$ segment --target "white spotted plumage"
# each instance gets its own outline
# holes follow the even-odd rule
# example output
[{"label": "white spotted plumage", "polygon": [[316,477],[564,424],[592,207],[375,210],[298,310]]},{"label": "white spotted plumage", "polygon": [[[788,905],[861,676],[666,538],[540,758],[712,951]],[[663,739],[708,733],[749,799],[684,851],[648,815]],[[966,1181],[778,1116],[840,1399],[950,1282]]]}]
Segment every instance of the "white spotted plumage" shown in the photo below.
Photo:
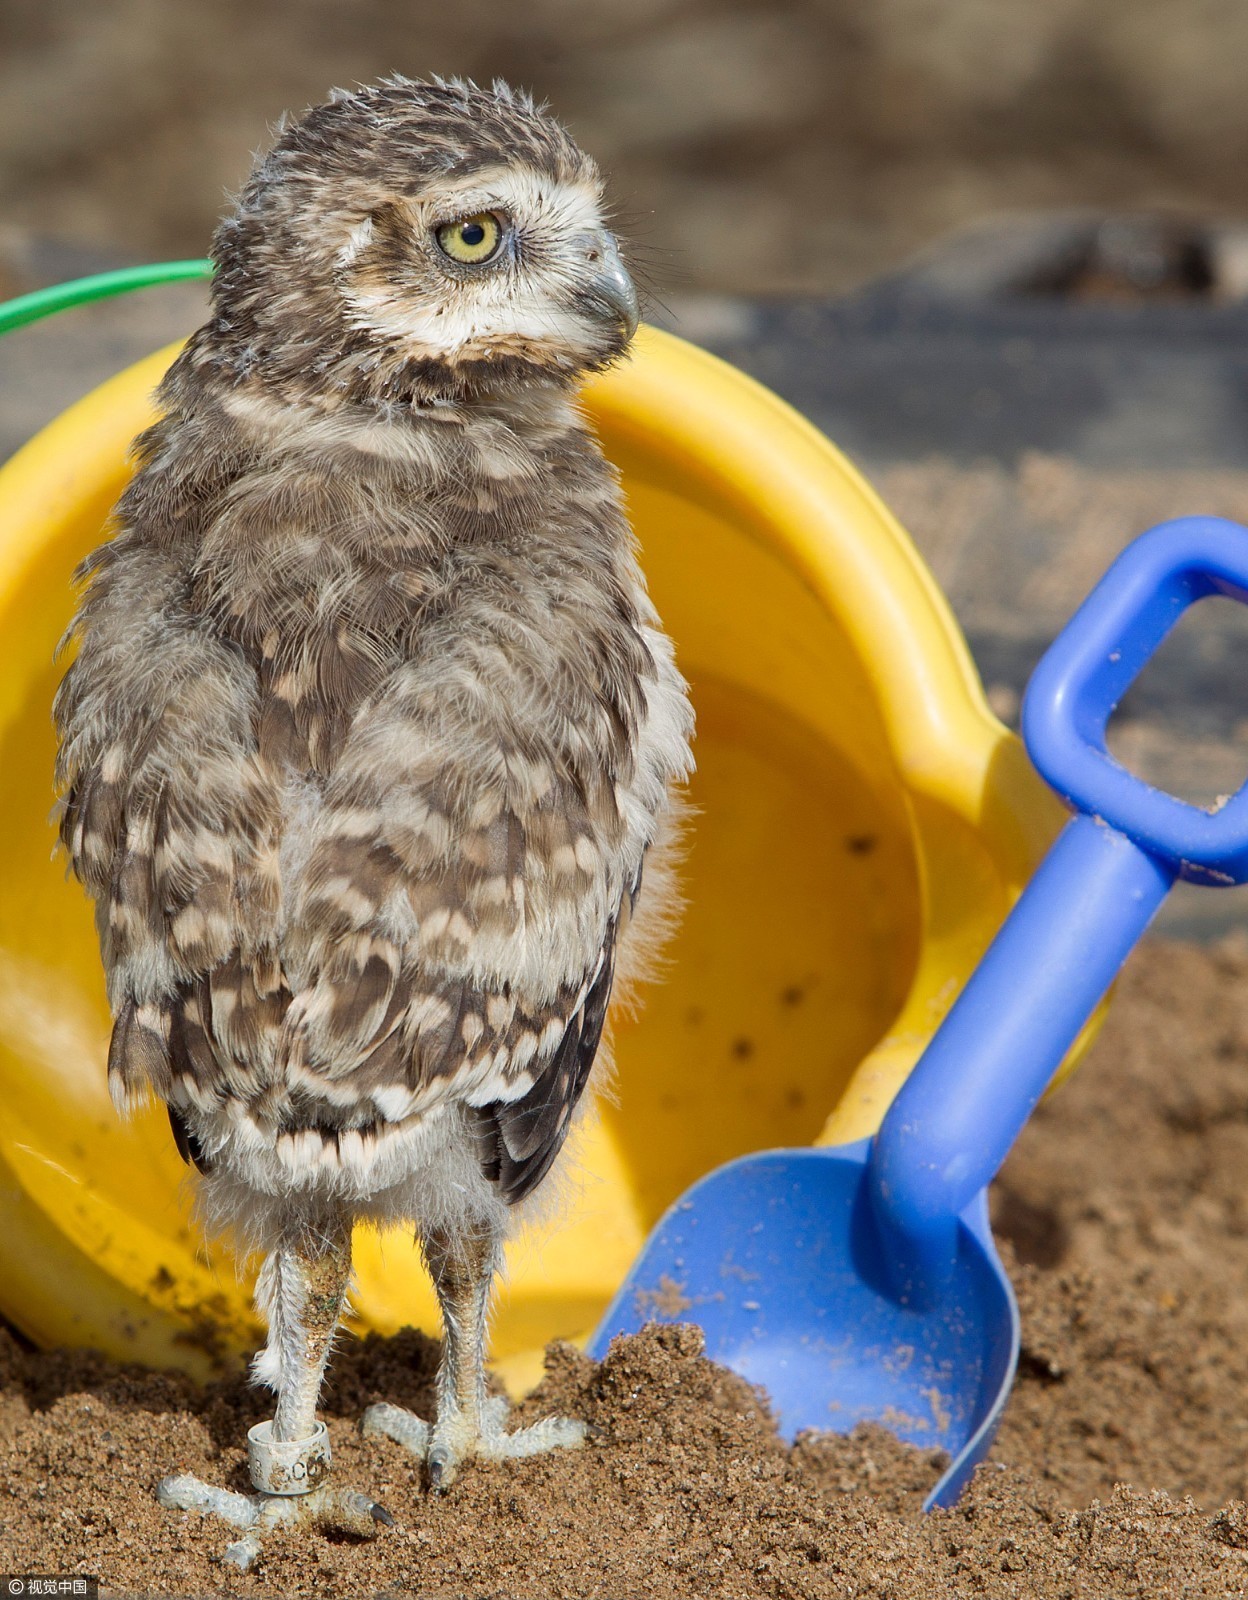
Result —
[{"label": "white spotted plumage", "polygon": [[[109,1068],[119,1101],[162,1096],[184,1153],[200,1167],[208,1217],[302,1264],[290,1285],[344,1253],[325,1244],[359,1219],[410,1220],[437,1270],[449,1328],[495,1262],[508,1211],[544,1181],[590,1079],[621,944],[690,763],[688,695],[645,589],[615,476],[576,408],[576,379],[622,354],[636,321],[634,293],[602,215],[598,172],[559,126],[510,89],[396,80],[328,102],[282,132],[215,237],[214,314],[177,359],[160,391],[163,417],[137,444],[138,471],[117,509],[115,535],[85,562],[86,590],[72,632],[78,650],[58,696],[64,844],[96,908],[115,1027]],[[439,254],[438,226],[466,210],[499,217],[507,247],[494,264],[472,270]],[[277,1421],[311,1381],[284,1365]]]}]

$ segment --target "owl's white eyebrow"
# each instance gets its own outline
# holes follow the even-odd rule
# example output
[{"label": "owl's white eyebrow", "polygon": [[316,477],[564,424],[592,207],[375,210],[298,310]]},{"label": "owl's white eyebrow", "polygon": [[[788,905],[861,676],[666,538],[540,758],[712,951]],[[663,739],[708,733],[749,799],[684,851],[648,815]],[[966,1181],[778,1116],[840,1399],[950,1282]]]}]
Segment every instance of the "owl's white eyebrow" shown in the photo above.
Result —
[{"label": "owl's white eyebrow", "polygon": [[555,212],[569,232],[578,232],[601,224],[601,199],[596,187],[589,184],[563,182],[527,167],[493,167],[479,170],[465,177],[459,186],[451,185],[437,194],[438,222],[453,220],[479,210],[503,210],[518,225],[538,214]]}]

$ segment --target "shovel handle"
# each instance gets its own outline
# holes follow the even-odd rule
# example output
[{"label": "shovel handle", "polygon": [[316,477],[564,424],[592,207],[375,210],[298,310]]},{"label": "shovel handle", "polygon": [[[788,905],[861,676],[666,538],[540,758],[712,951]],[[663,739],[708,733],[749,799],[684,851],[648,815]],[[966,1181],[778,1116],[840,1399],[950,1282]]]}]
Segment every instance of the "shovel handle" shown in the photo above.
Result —
[{"label": "shovel handle", "polygon": [[1034,672],[1024,703],[1023,729],[1028,751],[1041,774],[1075,810],[892,1104],[874,1143],[869,1169],[873,1207],[898,1267],[895,1284],[904,1297],[927,1298],[924,1288],[944,1279],[954,1263],[959,1215],[992,1179],[1071,1045],[1178,877],[1215,886],[1248,880],[1248,786],[1210,812],[1151,787],[1116,763],[1106,748],[1106,726],[1120,698],[1189,605],[1215,592],[1248,604],[1248,529],[1220,518],[1187,518],[1157,526],[1129,545],[1069,622]]}]

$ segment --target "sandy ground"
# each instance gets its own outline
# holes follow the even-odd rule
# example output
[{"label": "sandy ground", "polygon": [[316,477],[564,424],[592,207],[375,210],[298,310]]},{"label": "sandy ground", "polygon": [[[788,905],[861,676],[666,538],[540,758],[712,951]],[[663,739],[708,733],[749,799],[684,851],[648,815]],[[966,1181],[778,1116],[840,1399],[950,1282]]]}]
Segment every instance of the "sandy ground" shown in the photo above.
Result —
[{"label": "sandy ground", "polygon": [[1248,1159],[1248,941],[1206,949],[1154,941],[1134,958],[1100,1044],[1075,1079],[1036,1114],[1011,1157],[994,1195],[995,1222],[1020,1293],[1024,1334],[1021,1373],[990,1461],[955,1511],[923,1517],[918,1508],[935,1463],[877,1430],[846,1440],[808,1436],[790,1450],[776,1439],[758,1396],[701,1357],[697,1332],[668,1326],[618,1344],[599,1368],[566,1346],[552,1349],[546,1384],[524,1409],[574,1411],[592,1422],[595,1440],[583,1453],[467,1470],[446,1499],[430,1497],[415,1463],[390,1442],[362,1442],[354,1427],[364,1405],[380,1396],[426,1409],[436,1350],[419,1335],[344,1345],[325,1402],[341,1477],[376,1494],[398,1520],[369,1545],[316,1534],[275,1538],[256,1572],[241,1578],[214,1564],[221,1528],[155,1507],[153,1482],[174,1466],[244,1488],[243,1430],[265,1414],[264,1397],[234,1381],[198,1393],[176,1378],[123,1371],[87,1355],[35,1354],[0,1336],[0,1569],[99,1573],[111,1592],[365,1597],[398,1594],[530,1600],[641,1597],[916,1600],[938,1597],[1231,1596],[1248,1587],[1248,1208],[1241,1179]]}]

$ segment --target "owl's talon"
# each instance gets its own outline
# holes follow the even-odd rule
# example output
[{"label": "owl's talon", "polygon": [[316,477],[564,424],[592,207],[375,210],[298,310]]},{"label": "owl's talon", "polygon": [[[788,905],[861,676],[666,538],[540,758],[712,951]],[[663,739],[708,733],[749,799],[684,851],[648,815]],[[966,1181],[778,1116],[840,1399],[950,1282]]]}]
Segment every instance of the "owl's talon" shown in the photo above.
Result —
[{"label": "owl's talon", "polygon": [[162,1479],[155,1494],[162,1507],[218,1517],[244,1534],[226,1547],[219,1560],[244,1572],[249,1570],[261,1553],[265,1536],[279,1525],[305,1523],[326,1532],[351,1535],[362,1540],[376,1537],[380,1526],[395,1526],[395,1518],[386,1508],[366,1494],[323,1484],[304,1496],[262,1494],[244,1495],[209,1484],[188,1473]]},{"label": "owl's talon", "polygon": [[247,1572],[261,1553],[262,1547],[260,1540],[252,1534],[248,1534],[242,1539],[230,1544],[222,1554],[219,1560],[224,1564],[232,1565],[241,1572]]},{"label": "owl's talon", "polygon": [[476,1427],[468,1414],[451,1408],[432,1426],[402,1408],[383,1403],[369,1407],[360,1424],[365,1434],[389,1436],[425,1462],[431,1489],[442,1495],[450,1489],[465,1461],[474,1457],[491,1461],[526,1458],[557,1449],[579,1448],[592,1435],[589,1425],[577,1419],[551,1416],[509,1433],[504,1427],[510,1407],[505,1399],[493,1398],[483,1404]]},{"label": "owl's talon", "polygon": [[258,1496],[249,1496],[207,1483],[191,1474],[179,1474],[166,1477],[159,1482],[156,1489],[156,1499],[163,1508],[199,1512],[206,1515],[215,1515],[239,1529],[248,1529],[259,1515]]},{"label": "owl's talon", "polygon": [[452,1485],[457,1474],[457,1465],[450,1451],[446,1449],[430,1450],[426,1460],[430,1486],[435,1493],[446,1494]]},{"label": "owl's talon", "polygon": [[389,1403],[381,1402],[369,1406],[362,1415],[359,1427],[363,1435],[389,1437],[420,1458],[425,1459],[431,1446],[432,1427],[407,1409]]}]

